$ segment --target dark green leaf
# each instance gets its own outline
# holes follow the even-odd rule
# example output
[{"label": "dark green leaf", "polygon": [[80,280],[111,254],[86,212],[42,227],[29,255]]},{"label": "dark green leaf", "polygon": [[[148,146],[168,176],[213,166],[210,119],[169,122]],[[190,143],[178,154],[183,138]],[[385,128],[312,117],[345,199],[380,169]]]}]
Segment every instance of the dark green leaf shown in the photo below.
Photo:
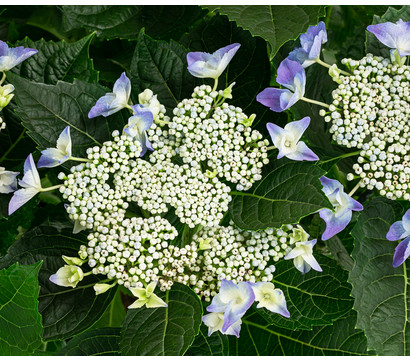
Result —
[{"label": "dark green leaf", "polygon": [[32,264],[42,259],[44,263],[39,275],[39,281],[41,288],[39,299],[39,310],[42,315],[43,327],[43,336],[44,340],[66,339],[84,331],[96,322],[100,318],[111,301],[115,293],[115,288],[103,294],[96,296],[92,286],[101,279],[96,276],[90,274],[75,288],[60,287],[50,282],[49,277],[65,264],[61,257],[63,255],[78,257],[78,250],[86,241],[86,236],[82,233],[75,235],[71,234],[72,228],[68,229],[63,226],[59,228],[40,226],[26,233],[10,247],[7,255],[0,259],[0,268],[6,267],[17,261],[23,264]]},{"label": "dark green leaf", "polygon": [[103,315],[93,326],[92,329],[95,329],[105,327],[121,327],[122,324],[126,315],[126,313],[121,297],[121,292],[119,287],[117,287],[117,291],[113,299]]},{"label": "dark green leaf", "polygon": [[12,265],[7,269],[0,270],[0,282],[1,286],[0,297],[0,354],[4,356],[17,355],[30,355],[37,348],[41,345],[41,316],[38,311],[38,302],[37,298],[39,293],[38,274],[42,264],[41,260],[40,262],[26,266],[16,263]]},{"label": "dark green leaf", "polygon": [[176,282],[171,289],[165,293],[159,295],[169,306],[165,308],[143,308],[129,310],[125,319],[121,332],[120,349],[121,355],[126,356],[134,355],[145,356],[157,356],[161,355],[170,356],[176,356],[183,355],[194,340],[194,337],[198,334],[202,318],[202,305],[197,295],[191,289]]},{"label": "dark green leaf", "polygon": [[319,254],[315,253],[315,257],[324,271],[319,273],[312,270],[304,275],[294,269],[293,261],[283,260],[275,264],[276,268],[274,279],[272,281],[278,289],[283,290],[287,302],[287,306],[291,316],[287,318],[262,308],[257,310],[271,323],[283,328],[292,329],[302,329],[309,330],[314,326],[331,324],[335,320],[343,316],[352,308],[353,300],[350,296],[351,287],[347,282],[348,273],[341,268],[335,261]]},{"label": "dark green leaf", "polygon": [[355,263],[349,279],[353,286],[352,295],[355,299],[354,308],[358,313],[357,327],[364,330],[368,339],[369,348],[375,350],[380,355],[405,355],[410,353],[410,341],[408,329],[409,322],[408,318],[409,314],[408,306],[410,293],[408,289],[410,273],[406,262],[398,268],[392,268],[393,254],[398,242],[388,241],[386,235],[392,223],[402,219],[403,209],[395,202],[378,197],[365,204],[365,208],[359,217],[356,225],[353,230],[352,234],[355,240],[355,244],[352,256]]},{"label": "dark green leaf", "polygon": [[169,43],[162,41],[157,41],[144,34],[143,29],[139,35],[137,44],[130,68],[130,75],[132,86],[132,97],[135,103],[137,103],[138,95],[147,88],[151,89],[158,97],[159,101],[167,107],[171,111],[177,104],[181,100],[191,95],[197,80],[187,71],[187,65],[186,56],[188,52],[184,47],[173,41]]},{"label": "dark green leaf", "polygon": [[303,217],[313,213],[323,208],[329,208],[331,205],[322,191],[322,186],[319,179],[324,173],[322,170],[315,166],[306,162],[288,162],[277,167],[267,175],[253,188],[251,192],[240,192],[236,191],[232,192],[233,198],[230,204],[230,210],[233,220],[240,229],[255,230],[270,227],[280,227],[285,224],[297,223]]},{"label": "dark green leaf", "polygon": [[266,5],[205,5],[210,10],[219,10],[220,13],[228,16],[231,21],[235,21],[240,27],[250,31],[253,36],[260,36],[268,42],[271,48],[270,54],[270,58],[273,58],[280,47],[289,40],[296,39],[299,35],[307,30],[309,25],[316,25],[320,17],[325,15],[323,6],[299,5],[278,6]]},{"label": "dark green leaf", "polygon": [[210,336],[208,336],[208,329],[206,325],[202,324],[199,333],[195,338],[193,343],[186,353],[187,356],[223,356],[229,354],[229,344],[228,337],[219,332],[220,331],[215,332]]},{"label": "dark green leaf", "polygon": [[118,38],[134,40],[138,37],[139,32],[143,27],[150,36],[169,40],[172,36],[175,40],[181,35],[188,30],[189,26],[206,13],[197,6],[169,6],[117,5],[71,6],[63,6],[64,16],[64,29],[67,31],[83,27],[92,31],[97,31],[97,35],[112,39],[112,38]]},{"label": "dark green leaf", "polygon": [[218,49],[233,43],[241,43],[240,48],[222,75],[218,80],[218,89],[224,89],[233,82],[237,82],[233,88],[233,99],[228,101],[230,104],[241,107],[249,116],[254,112],[257,116],[254,122],[254,126],[260,122],[260,130],[266,131],[266,126],[265,121],[262,121],[265,114],[270,110],[256,102],[256,95],[269,85],[270,73],[270,65],[266,50],[266,43],[260,38],[253,38],[250,33],[236,26],[235,23],[229,22],[226,16],[215,16],[204,20],[201,25],[194,28],[186,35],[181,40],[182,44],[192,51],[203,51],[212,53]]},{"label": "dark green leaf", "polygon": [[42,83],[55,85],[59,80],[64,81],[71,82],[76,78],[89,82],[94,82],[98,81],[98,72],[94,70],[92,61],[89,57],[89,47],[94,35],[94,33],[76,42],[72,43],[68,43],[64,41],[58,42],[40,40],[35,42],[27,38],[22,41],[17,43],[16,45],[37,49],[38,53],[26,60],[19,66],[13,69],[14,72],[29,80]]},{"label": "dark green leaf", "polygon": [[63,82],[59,82],[55,85],[38,84],[22,78],[14,74],[9,74],[9,78],[16,89],[17,114],[23,119],[23,125],[29,130],[29,134],[42,149],[56,146],[56,141],[61,132],[68,124],[71,128],[71,133],[73,156],[84,156],[87,148],[100,144],[111,137],[111,131],[115,129],[122,129],[125,123],[121,113],[115,114],[106,119],[102,117],[88,119],[88,113],[99,97],[103,96],[108,90],[97,84],[89,84],[76,79],[73,84]]},{"label": "dark green leaf", "polygon": [[[400,18],[404,21],[410,21],[410,6],[403,6],[400,10],[396,9],[392,7],[389,7],[385,14],[381,16],[374,15],[372,24],[377,24],[387,22],[391,22],[396,23]],[[366,30],[366,52],[371,53],[378,56],[382,56],[386,58],[390,58],[390,49],[379,41],[373,34]]]},{"label": "dark green leaf", "polygon": [[229,355],[266,356],[279,356],[283,355],[292,356],[318,356],[363,355],[367,354],[367,345],[366,338],[363,331],[355,329],[356,319],[356,315],[354,311],[348,312],[348,314],[336,321],[331,325],[320,327],[315,327],[310,331],[294,331],[282,329],[265,323],[258,315],[252,314],[244,319],[239,340],[232,336],[229,337],[230,343],[229,347],[230,351]]},{"label": "dark green leaf", "polygon": [[101,328],[88,331],[76,336],[68,342],[67,346],[66,346],[56,353],[57,356],[119,356],[119,346],[118,344],[120,336],[120,328],[114,328]]}]

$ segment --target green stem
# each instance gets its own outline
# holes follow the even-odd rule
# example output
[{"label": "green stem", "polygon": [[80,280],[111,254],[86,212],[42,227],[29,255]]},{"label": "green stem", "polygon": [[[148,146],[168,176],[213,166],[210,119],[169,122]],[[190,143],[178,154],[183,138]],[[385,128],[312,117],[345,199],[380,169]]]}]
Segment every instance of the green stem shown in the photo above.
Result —
[{"label": "green stem", "polygon": [[55,190],[58,189],[63,185],[59,184],[61,185],[57,185],[46,188],[43,188],[39,191],[44,192]]},{"label": "green stem", "polygon": [[24,129],[18,138],[10,147],[4,154],[0,159],[0,163],[1,163],[5,160],[7,156],[14,148],[23,138],[25,134],[26,130]]},{"label": "green stem", "polygon": [[88,276],[94,274],[92,273],[94,272],[90,271],[86,273],[83,273],[84,278],[86,276]]},{"label": "green stem", "polygon": [[[321,60],[319,59],[321,58],[317,58],[315,61],[319,64],[327,68],[331,68],[331,65]],[[351,76],[352,74],[347,72],[340,69],[337,69],[341,72],[340,73],[346,76]]]},{"label": "green stem", "polygon": [[276,147],[275,146],[271,146],[266,148],[267,151],[276,149]]},{"label": "green stem", "polygon": [[318,105],[324,107],[329,108],[329,105],[322,102],[310,99],[303,97],[300,98],[300,99],[306,102]]},{"label": "green stem", "polygon": [[76,161],[81,162],[92,162],[92,160],[84,158],[72,157],[71,156],[68,160]]},{"label": "green stem", "polygon": [[348,195],[351,197],[352,195],[353,197],[353,195],[359,187],[361,183],[361,181],[359,181],[356,185],[350,192]]},{"label": "green stem", "polygon": [[0,85],[2,85],[6,78],[6,74],[7,73],[3,72],[3,75],[0,81]]},{"label": "green stem", "polygon": [[218,84],[218,78],[215,78],[214,86],[212,91],[216,91]]},{"label": "green stem", "polygon": [[156,124],[157,123],[161,125],[169,125],[169,122],[167,121],[165,121],[157,119],[158,120],[154,120]]},{"label": "green stem", "polygon": [[319,164],[321,164],[325,163],[339,159],[345,158],[353,156],[358,155],[361,153],[361,150],[358,151],[341,155],[337,157],[329,159],[324,161],[320,161]]}]

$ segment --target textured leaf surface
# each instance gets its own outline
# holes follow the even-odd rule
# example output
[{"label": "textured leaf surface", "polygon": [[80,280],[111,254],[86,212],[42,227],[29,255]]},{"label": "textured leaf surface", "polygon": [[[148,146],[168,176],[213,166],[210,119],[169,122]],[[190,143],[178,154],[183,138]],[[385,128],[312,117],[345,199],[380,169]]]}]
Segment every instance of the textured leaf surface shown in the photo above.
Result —
[{"label": "textured leaf surface", "polygon": [[202,305],[197,295],[186,286],[175,283],[171,289],[165,293],[159,294],[164,301],[169,305],[165,308],[142,308],[129,310],[126,317],[121,331],[120,350],[122,355],[157,356],[161,355],[172,356],[176,356],[183,355],[187,349],[192,343],[199,330],[202,319]]},{"label": "textured leaf surface", "polygon": [[0,270],[0,282],[1,286],[0,297],[0,355],[6,356],[15,355],[30,355],[37,348],[41,345],[41,316],[38,311],[38,302],[37,298],[39,292],[38,273],[43,263],[40,262],[32,265],[26,265],[13,264],[7,269]]},{"label": "textured leaf surface", "polygon": [[299,34],[305,32],[309,25],[316,25],[319,17],[324,16],[324,6],[298,5],[279,6],[265,5],[205,5],[210,10],[214,10],[218,9],[221,14],[227,15],[230,20],[235,22],[241,27],[250,31],[253,36],[259,36],[266,40],[270,45],[271,49],[270,57],[273,58],[280,47],[289,40],[298,38]]},{"label": "textured leaf surface", "polygon": [[366,204],[352,233],[355,240],[355,245],[352,254],[355,263],[349,279],[353,286],[352,294],[355,299],[354,308],[358,313],[357,327],[364,330],[368,339],[369,348],[376,350],[378,355],[406,355],[410,354],[409,311],[409,278],[408,261],[398,268],[392,268],[393,252],[399,242],[387,241],[386,235],[392,223],[401,219],[403,215],[403,209],[395,202],[380,197],[374,199]]},{"label": "textured leaf surface", "polygon": [[[401,9],[396,9],[390,6],[383,16],[374,15],[372,25],[387,22],[391,22],[396,23],[400,18],[404,21],[410,21],[410,6],[407,5],[402,7]],[[378,56],[390,57],[390,49],[379,41],[373,34],[366,30],[366,52],[371,53]]]},{"label": "textured leaf surface", "polygon": [[210,336],[208,336],[208,329],[206,325],[202,324],[199,333],[195,338],[193,343],[188,350],[186,354],[188,356],[223,356],[229,354],[229,344],[228,337],[224,335],[219,331],[215,332]]},{"label": "textured leaf surface", "polygon": [[76,79],[73,84],[63,82],[59,82],[55,85],[40,84],[26,80],[14,74],[9,74],[9,78],[16,89],[17,114],[22,118],[24,126],[29,130],[29,134],[42,149],[55,146],[58,136],[68,124],[71,128],[72,147],[74,156],[84,156],[87,148],[97,145],[111,138],[110,132],[115,129],[122,129],[125,122],[120,113],[116,113],[107,119],[102,117],[88,119],[88,113],[92,106],[96,103],[97,99],[109,91],[98,84],[89,84]]},{"label": "textured leaf surface", "polygon": [[63,7],[64,17],[64,27],[66,31],[83,27],[93,31],[97,31],[97,35],[109,38],[120,38],[134,40],[138,37],[138,33],[144,26],[147,33],[154,37],[168,39],[172,37],[176,39],[187,30],[189,26],[195,22],[204,13],[198,6],[161,6],[157,5],[153,6],[133,5],[105,5],[83,6],[70,5]]},{"label": "textured leaf surface", "polygon": [[190,74],[187,69],[187,65],[186,56],[188,52],[184,47],[173,41],[169,43],[162,41],[157,41],[144,34],[143,29],[139,34],[137,43],[130,68],[130,75],[132,86],[132,96],[134,103],[138,102],[138,94],[148,88],[158,95],[158,100],[170,110],[176,106],[179,101],[191,95],[197,79]]},{"label": "textured leaf surface", "polygon": [[251,230],[255,230],[270,227],[280,227],[284,224],[288,224],[297,223],[300,218],[315,212],[323,208],[327,208],[331,206],[329,202],[322,191],[322,186],[319,179],[324,173],[321,169],[311,164],[304,162],[288,162],[277,167],[263,178],[250,192],[232,192],[233,198],[230,204],[230,210],[233,220],[239,228]]},{"label": "textured leaf surface", "polygon": [[312,270],[304,275],[294,269],[293,261],[289,260],[283,260],[277,263],[274,279],[272,281],[278,289],[283,290],[287,303],[287,307],[291,315],[288,319],[262,308],[257,310],[263,315],[268,322],[277,326],[289,329],[302,329],[309,330],[314,326],[331,324],[335,320],[343,316],[352,308],[353,300],[350,296],[351,287],[347,282],[348,273],[341,268],[335,261],[319,254],[313,253],[322,268],[323,272],[316,272]]},{"label": "textured leaf surface", "polygon": [[[78,250],[86,241],[84,234],[73,235],[70,229],[64,228],[60,229],[55,222],[53,227],[39,226],[28,232],[10,247],[7,255],[0,259],[0,268],[6,267],[15,262],[26,264],[32,264],[43,259],[43,265],[39,274],[39,283],[41,287],[39,298],[39,310],[42,316],[44,340],[67,339],[87,329],[99,319],[111,301],[115,293],[114,288],[106,293],[96,296],[92,286],[101,279],[93,275],[88,276],[75,288],[61,287],[50,282],[49,277],[65,264],[61,257],[62,255],[73,256],[78,256]],[[86,270],[86,265],[82,266]]]},{"label": "textured leaf surface", "polygon": [[68,342],[67,346],[61,349],[56,355],[61,356],[115,356],[119,355],[119,346],[118,344],[120,336],[120,328],[102,328],[88,331],[76,336]]},{"label": "textured leaf surface", "polygon": [[353,310],[345,316],[336,321],[331,325],[320,327],[315,327],[310,331],[292,331],[265,324],[258,314],[252,314],[244,319],[239,340],[232,336],[229,337],[230,344],[229,348],[230,350],[229,355],[266,356],[278,356],[282,355],[295,356],[322,356],[359,355],[367,354],[366,345],[367,345],[366,338],[363,331],[355,329],[356,319],[356,315]]},{"label": "textured leaf surface", "polygon": [[76,78],[89,82],[94,82],[98,80],[98,73],[93,67],[93,63],[89,56],[89,47],[94,35],[94,33],[74,43],[46,41],[44,39],[37,41],[33,41],[27,38],[15,45],[37,49],[38,53],[26,60],[19,66],[13,69],[14,72],[27,79],[37,82],[48,84],[56,84],[58,80],[71,82]]}]

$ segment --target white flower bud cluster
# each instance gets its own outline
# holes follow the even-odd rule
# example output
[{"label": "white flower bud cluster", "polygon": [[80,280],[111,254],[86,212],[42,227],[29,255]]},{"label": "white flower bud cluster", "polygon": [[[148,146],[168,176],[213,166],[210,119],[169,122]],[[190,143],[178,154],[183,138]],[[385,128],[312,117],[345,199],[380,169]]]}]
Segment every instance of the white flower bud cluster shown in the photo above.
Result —
[{"label": "white flower bud cluster", "polygon": [[333,134],[333,138],[338,144],[351,148],[357,148],[362,149],[358,161],[353,167],[354,173],[348,174],[348,181],[360,177],[364,186],[371,190],[375,188],[384,196],[390,199],[402,198],[406,200],[410,200],[410,158],[409,123],[410,106],[409,101],[410,67],[406,65],[399,65],[392,63],[390,59],[386,59],[369,54],[359,61],[345,59],[341,62],[345,64],[354,72],[351,76],[340,76],[342,82],[332,94],[334,100],[327,113],[322,111],[325,121],[333,123],[329,131]]},{"label": "white flower bud cluster", "polygon": [[2,118],[1,116],[0,118],[0,131],[4,129],[5,129],[6,125],[6,124]]},{"label": "white flower bud cluster", "polygon": [[[175,250],[169,243],[176,238],[179,232],[165,219],[158,216],[146,219],[134,217],[118,222],[113,219],[108,233],[95,232],[88,235],[88,244],[87,248],[88,262],[94,274],[106,275],[108,279],[116,279],[120,285],[127,287],[144,287],[143,282],[148,283],[162,279],[161,289],[165,291],[173,284],[168,281],[179,268],[186,264],[175,255]],[[188,254],[187,250],[182,251],[182,253]],[[184,260],[189,259],[186,255]],[[166,281],[162,278],[164,274]],[[189,253],[190,259],[192,254]]]},{"label": "white flower bud cluster", "polygon": [[87,149],[88,158],[90,162],[82,163],[71,168],[71,173],[66,176],[63,172],[59,174],[59,178],[64,181],[63,186],[59,189],[62,194],[63,198],[68,200],[70,204],[66,208],[70,218],[74,221],[79,221],[80,225],[89,229],[101,229],[98,231],[104,232],[108,231],[107,225],[110,224],[111,219],[115,219],[119,221],[123,220],[128,203],[124,201],[124,194],[116,189],[116,184],[112,180],[114,173],[119,173],[126,174],[133,170],[133,168],[130,163],[130,159],[139,157],[141,151],[141,147],[139,142],[125,135],[119,136],[117,131],[113,132],[114,140],[105,142],[101,148],[97,146]]},{"label": "white flower bud cluster", "polygon": [[[286,225],[282,229],[270,228],[260,231],[242,231],[231,225],[227,227],[204,228],[193,236],[193,241],[199,244],[200,255],[198,257],[198,264],[201,268],[198,279],[193,287],[194,291],[206,301],[210,301],[213,296],[218,292],[222,279],[232,280],[236,283],[243,281],[255,282],[272,280],[275,267],[271,262],[277,262],[292,250],[296,241],[292,237],[293,225]],[[208,243],[207,250],[201,251],[202,243]]]},{"label": "white flower bud cluster", "polygon": [[248,118],[239,107],[229,106],[226,102],[215,108],[214,103],[218,95],[217,91],[212,91],[210,86],[203,85],[195,88],[191,99],[183,99],[174,110],[174,116],[168,124],[167,130],[157,126],[152,128],[147,132],[155,150],[150,157],[153,162],[176,156],[180,157],[183,162],[196,169],[207,169],[208,176],[223,179],[235,184],[238,191],[247,190],[257,181],[261,179],[261,167],[269,162],[267,156],[267,147],[269,143],[268,139],[263,140],[261,134],[256,130],[252,130],[247,124]]},{"label": "white flower bud cluster", "polygon": [[190,168],[187,164],[180,166],[167,161],[159,161],[153,165],[146,161],[139,158],[141,147],[139,142],[126,135],[119,136],[115,131],[113,141],[105,142],[101,148],[96,146],[87,150],[88,157],[92,162],[84,163],[72,168],[71,173],[66,177],[62,172],[61,179],[65,179],[64,183],[60,190],[64,198],[70,202],[66,209],[71,219],[75,221],[79,221],[80,225],[89,229],[96,229],[103,233],[107,231],[107,226],[113,218],[119,221],[123,220],[130,202],[134,202],[142,208],[153,214],[160,214],[168,211],[168,204],[175,208],[175,213],[179,218],[181,222],[192,228],[199,225],[212,227],[218,225],[231,200],[230,188],[215,178],[211,180],[199,170],[194,168]]}]

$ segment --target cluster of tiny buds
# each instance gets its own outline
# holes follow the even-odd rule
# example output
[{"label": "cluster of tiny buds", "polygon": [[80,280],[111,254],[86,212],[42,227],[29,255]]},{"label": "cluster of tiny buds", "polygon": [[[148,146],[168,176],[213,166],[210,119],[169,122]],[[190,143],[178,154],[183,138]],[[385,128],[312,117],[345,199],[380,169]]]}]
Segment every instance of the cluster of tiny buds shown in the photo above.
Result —
[{"label": "cluster of tiny buds", "polygon": [[203,85],[194,89],[191,99],[183,99],[174,110],[174,116],[168,124],[168,129],[157,127],[151,128],[148,134],[156,151],[150,156],[153,162],[176,156],[180,157],[183,162],[193,168],[206,169],[209,177],[223,179],[235,184],[238,191],[247,190],[257,181],[261,179],[261,168],[268,162],[267,151],[268,139],[263,140],[259,132],[250,128],[248,118],[241,109],[224,103],[215,107],[214,103],[219,94],[208,86]]},{"label": "cluster of tiny buds", "polygon": [[332,92],[333,102],[329,108],[329,112],[321,110],[320,115],[324,116],[325,121],[332,123],[330,130],[336,142],[349,148],[358,148],[362,150],[357,162],[353,167],[354,172],[347,175],[348,180],[362,178],[361,184],[371,190],[375,188],[384,196],[390,199],[402,198],[406,200],[410,200],[410,190],[408,186],[410,179],[410,150],[409,135],[410,131],[409,117],[410,111],[409,96],[410,68],[406,65],[399,65],[392,63],[390,59],[386,59],[369,54],[359,61],[345,59],[341,62],[345,64],[354,72],[351,76],[341,76],[342,83]]},{"label": "cluster of tiny buds", "polygon": [[0,118],[0,131],[4,129],[5,129],[6,125],[6,124],[2,118],[1,116]]},{"label": "cluster of tiny buds", "polygon": [[242,231],[231,225],[226,227],[205,228],[194,235],[193,240],[199,245],[199,249],[206,248],[198,257],[198,263],[201,267],[201,273],[193,288],[196,293],[208,301],[218,292],[222,279],[232,280],[236,283],[243,281],[257,282],[262,281],[272,281],[276,266],[271,262],[277,262],[294,248],[295,240],[291,237],[293,225],[286,225],[282,229],[270,228],[260,231]]},{"label": "cluster of tiny buds", "polygon": [[63,173],[58,175],[64,182],[60,190],[64,198],[70,202],[66,209],[72,221],[79,221],[80,225],[86,228],[106,232],[112,218],[119,220],[123,219],[130,202],[134,202],[143,209],[153,214],[160,214],[168,211],[168,204],[175,208],[175,214],[179,217],[181,222],[193,228],[197,225],[208,226],[214,226],[218,224],[227,210],[231,199],[229,186],[222,183],[217,179],[210,179],[198,169],[191,169],[187,164],[180,166],[165,160],[159,161],[153,165],[139,157],[141,147],[139,142],[126,135],[119,136],[118,132],[113,132],[114,140],[105,142],[101,148],[96,146],[87,150],[90,161],[71,168],[71,173],[67,176]]}]

